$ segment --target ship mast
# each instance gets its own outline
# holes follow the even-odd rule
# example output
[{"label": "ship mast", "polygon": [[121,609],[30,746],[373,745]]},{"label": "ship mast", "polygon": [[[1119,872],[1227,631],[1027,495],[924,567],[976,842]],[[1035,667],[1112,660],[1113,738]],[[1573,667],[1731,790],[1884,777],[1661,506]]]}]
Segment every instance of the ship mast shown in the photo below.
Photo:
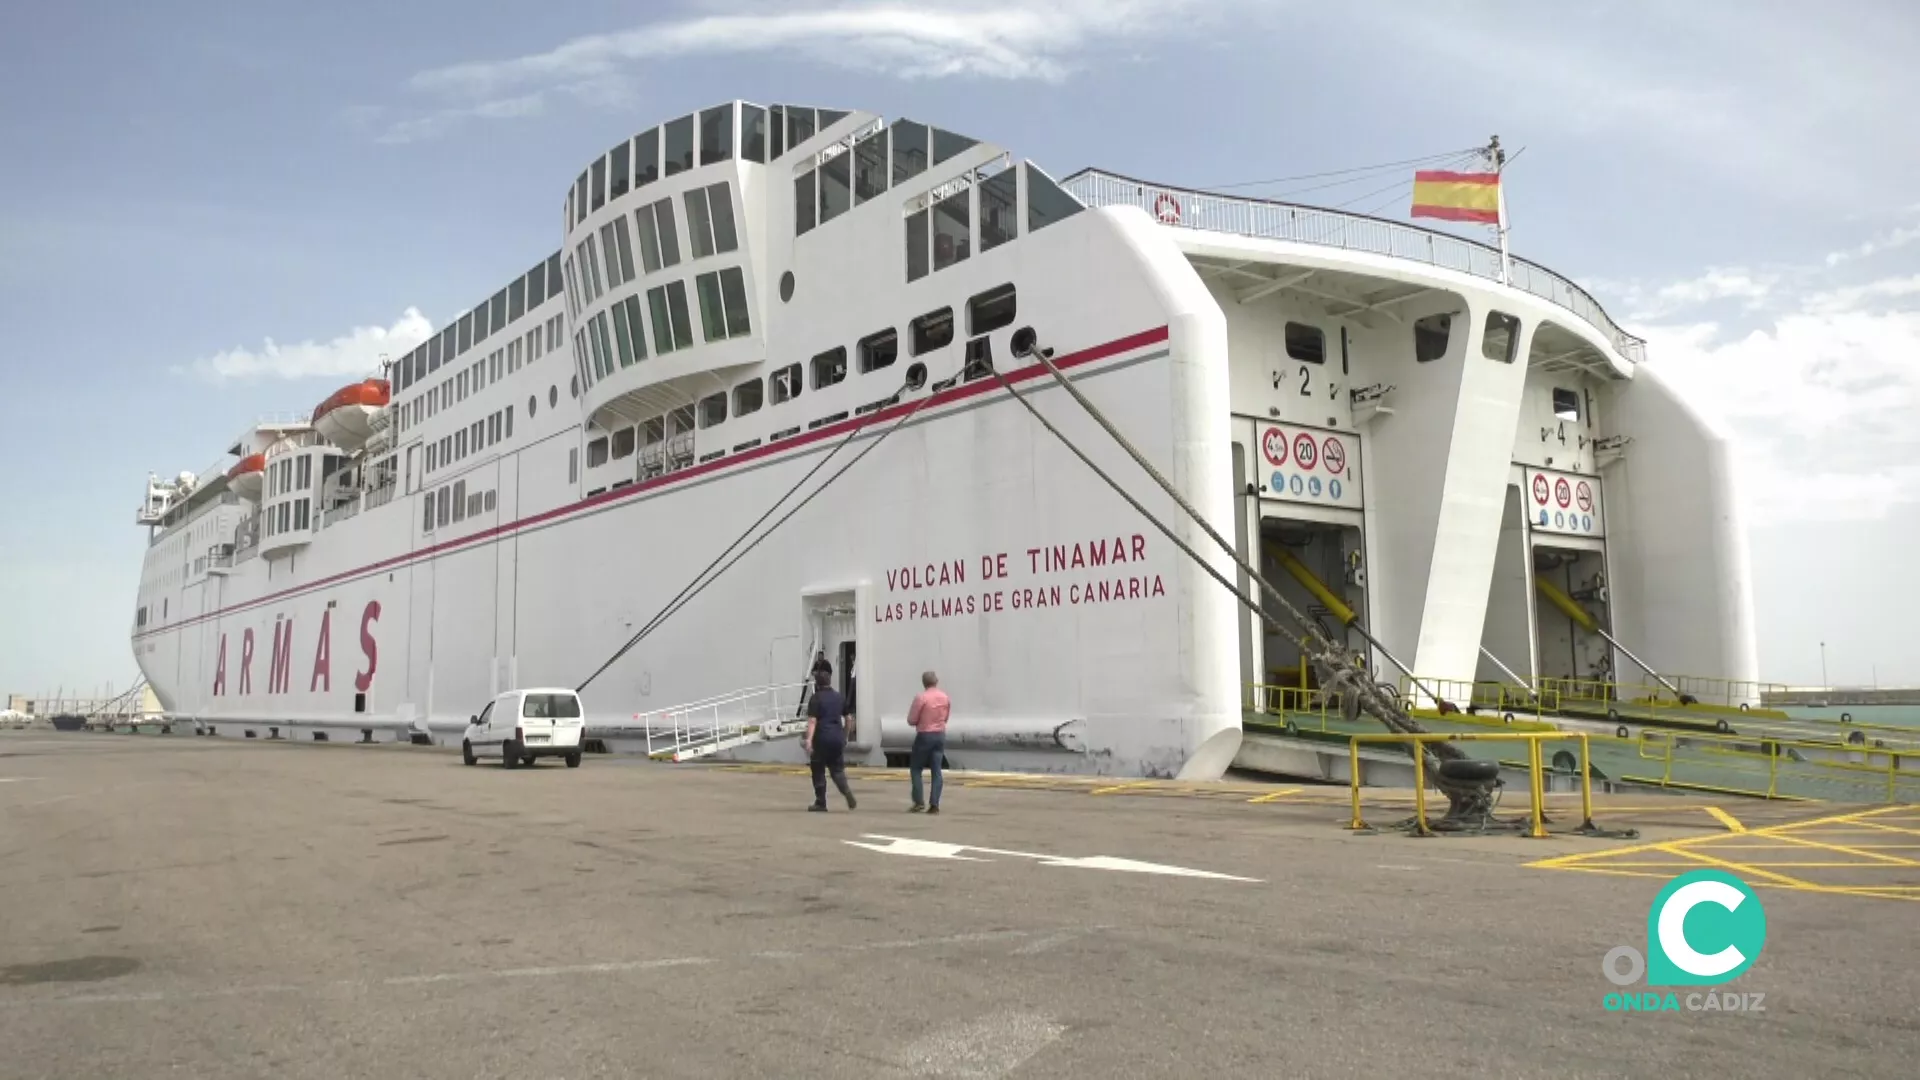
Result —
[{"label": "ship mast", "polygon": [[1500,282],[1504,285],[1511,284],[1511,263],[1508,242],[1508,228],[1503,171],[1507,159],[1498,134],[1490,137],[1489,145],[1481,151],[1486,160],[1488,168],[1499,178],[1495,184],[1498,203],[1496,233],[1500,259]]}]

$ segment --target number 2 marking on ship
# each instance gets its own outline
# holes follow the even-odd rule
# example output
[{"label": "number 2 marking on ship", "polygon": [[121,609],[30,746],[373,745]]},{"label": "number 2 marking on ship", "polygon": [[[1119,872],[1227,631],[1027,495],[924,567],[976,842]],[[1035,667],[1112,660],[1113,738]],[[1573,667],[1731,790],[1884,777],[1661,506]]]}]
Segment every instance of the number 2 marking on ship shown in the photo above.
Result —
[{"label": "number 2 marking on ship", "polygon": [[1308,368],[1304,364],[1300,368],[1301,387],[1300,390],[1300,396],[1311,396],[1310,385],[1310,373]]}]

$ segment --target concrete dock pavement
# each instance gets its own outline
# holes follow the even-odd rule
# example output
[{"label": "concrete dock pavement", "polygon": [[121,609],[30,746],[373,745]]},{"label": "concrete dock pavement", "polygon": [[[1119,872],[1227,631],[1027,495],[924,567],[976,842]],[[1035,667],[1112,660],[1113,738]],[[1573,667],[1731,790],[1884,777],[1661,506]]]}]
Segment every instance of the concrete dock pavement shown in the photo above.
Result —
[{"label": "concrete dock pavement", "polygon": [[[456,754],[414,747],[295,744],[33,732],[0,734],[0,968],[0,1075],[11,1077],[653,1076],[976,1077],[1515,1075],[1534,1076],[1909,1076],[1920,958],[1905,878],[1907,816],[1858,808],[1752,803],[1718,807],[1731,826],[1689,799],[1604,799],[1595,817],[1640,830],[1638,839],[1417,838],[1349,833],[1344,789],[1051,780],[950,774],[941,817],[906,814],[905,782],[856,774],[860,810],[808,815],[804,772],[590,758],[582,769],[462,767]],[[1765,952],[1729,989],[1766,994],[1760,1013],[1610,1013],[1599,958],[1616,945],[1645,946],[1648,906],[1674,872],[1724,859],[1718,844],[1870,851],[1859,870],[1808,872],[1818,890],[1756,880],[1769,922]],[[1384,825],[1405,805],[1380,792],[1368,811]]]}]

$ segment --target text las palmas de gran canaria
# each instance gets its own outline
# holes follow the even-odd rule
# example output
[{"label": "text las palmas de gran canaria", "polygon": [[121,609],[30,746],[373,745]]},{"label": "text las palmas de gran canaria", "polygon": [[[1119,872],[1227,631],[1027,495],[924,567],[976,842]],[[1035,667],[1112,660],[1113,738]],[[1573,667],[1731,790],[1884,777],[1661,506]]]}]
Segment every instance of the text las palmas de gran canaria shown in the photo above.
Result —
[{"label": "text las palmas de gran canaria", "polygon": [[[1142,600],[1166,596],[1162,575],[1146,571],[1147,543],[1144,535],[1135,535],[1028,548],[1022,553],[998,553],[907,566],[887,571],[888,594],[931,594],[903,596],[876,605],[875,622],[934,619],[954,616]],[[1008,584],[1016,575],[1028,579],[1071,576],[1076,580]],[[969,589],[969,574],[976,569],[980,589]]]}]

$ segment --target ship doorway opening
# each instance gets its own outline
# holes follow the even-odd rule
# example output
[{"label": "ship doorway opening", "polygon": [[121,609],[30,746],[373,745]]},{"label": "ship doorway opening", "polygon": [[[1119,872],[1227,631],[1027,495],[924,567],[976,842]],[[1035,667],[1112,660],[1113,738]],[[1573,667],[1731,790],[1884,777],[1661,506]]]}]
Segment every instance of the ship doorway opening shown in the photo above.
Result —
[{"label": "ship doorway opening", "polygon": [[[1367,606],[1362,532],[1358,527],[1334,522],[1263,516],[1260,523],[1261,573],[1293,607],[1315,621],[1331,641],[1346,643],[1350,636],[1346,627],[1362,620]],[[1317,676],[1297,645],[1270,626],[1262,626],[1261,668],[1248,680],[1253,686],[1250,703],[1257,711],[1269,713],[1320,712]],[[1289,627],[1293,623],[1278,603],[1263,594],[1263,606],[1275,623]]]},{"label": "ship doorway opening", "polygon": [[1578,549],[1536,542],[1533,548],[1534,596],[1540,674],[1547,679],[1575,681],[1561,688],[1561,697],[1606,698],[1616,676],[1611,647],[1598,631],[1611,631],[1610,607],[1603,551]]},{"label": "ship doorway opening", "polygon": [[847,591],[809,595],[804,598],[805,620],[808,647],[805,655],[806,663],[804,696],[811,696],[813,682],[812,671],[823,658],[831,667],[829,683],[840,692],[855,715],[857,736],[865,737],[867,726],[860,724],[857,693],[859,670],[858,634],[854,593]]}]

